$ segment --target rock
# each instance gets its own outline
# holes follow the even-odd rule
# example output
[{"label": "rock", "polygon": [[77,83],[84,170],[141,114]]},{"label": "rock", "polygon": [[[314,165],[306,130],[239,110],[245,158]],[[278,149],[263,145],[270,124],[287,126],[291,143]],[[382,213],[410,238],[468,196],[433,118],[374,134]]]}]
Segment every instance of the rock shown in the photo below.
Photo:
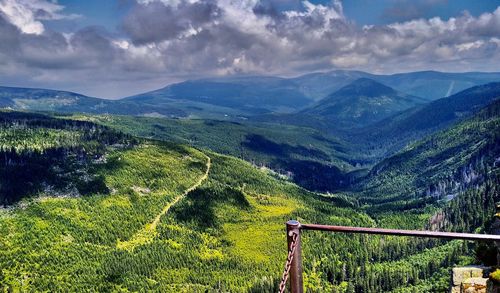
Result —
[{"label": "rock", "polygon": [[482,292],[486,293],[486,283],[488,279],[484,277],[490,272],[491,268],[482,266],[467,266],[463,267],[459,267],[453,268],[452,273],[452,287],[450,291],[453,293],[472,292]]},{"label": "rock", "polygon": [[465,267],[459,267],[453,268],[452,273],[453,286],[460,286],[465,279],[479,277],[483,277],[485,271],[489,269],[489,268],[481,266],[467,266]]},{"label": "rock", "polygon": [[471,267],[471,278],[483,278],[485,275],[490,269],[489,267],[477,266],[473,267]]},{"label": "rock", "polygon": [[487,283],[488,279],[487,278],[477,277],[472,277],[474,278],[469,278],[464,280],[462,283],[461,288],[461,292],[468,293],[486,293]]}]

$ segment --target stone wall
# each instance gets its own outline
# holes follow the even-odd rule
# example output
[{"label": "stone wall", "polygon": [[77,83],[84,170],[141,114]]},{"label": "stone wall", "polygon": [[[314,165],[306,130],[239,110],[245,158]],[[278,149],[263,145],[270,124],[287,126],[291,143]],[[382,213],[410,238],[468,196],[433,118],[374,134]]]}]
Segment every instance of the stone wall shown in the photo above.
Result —
[{"label": "stone wall", "polygon": [[452,273],[452,284],[451,293],[487,293],[487,286],[488,276],[491,270],[489,267],[479,266],[467,266],[465,267],[461,267],[453,268]]}]

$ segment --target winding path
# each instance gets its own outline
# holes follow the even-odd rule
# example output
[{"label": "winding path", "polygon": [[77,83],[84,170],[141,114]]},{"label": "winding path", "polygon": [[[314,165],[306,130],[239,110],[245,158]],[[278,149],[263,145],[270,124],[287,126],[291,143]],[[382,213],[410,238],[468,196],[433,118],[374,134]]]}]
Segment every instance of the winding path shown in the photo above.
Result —
[{"label": "winding path", "polygon": [[168,213],[171,207],[187,196],[190,192],[196,189],[208,178],[211,167],[211,158],[205,154],[203,154],[207,160],[205,173],[199,178],[197,182],[186,190],[181,194],[174,198],[174,200],[166,205],[162,210],[154,219],[151,223],[145,225],[145,227],[136,233],[127,241],[117,241],[117,248],[120,249],[132,250],[136,247],[143,244],[147,243],[153,240],[157,233],[156,228],[160,221],[162,216]]}]

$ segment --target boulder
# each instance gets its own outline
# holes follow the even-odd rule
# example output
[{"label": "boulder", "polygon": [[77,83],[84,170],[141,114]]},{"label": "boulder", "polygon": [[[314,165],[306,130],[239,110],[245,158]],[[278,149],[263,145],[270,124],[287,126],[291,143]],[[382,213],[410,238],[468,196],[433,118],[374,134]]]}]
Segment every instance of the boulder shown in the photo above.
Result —
[{"label": "boulder", "polygon": [[459,267],[453,268],[452,272],[452,276],[453,286],[460,286],[465,279],[479,277],[483,277],[485,274],[489,269],[488,267],[480,266],[467,266],[463,267]]},{"label": "boulder", "polygon": [[477,277],[472,277],[474,278],[469,278],[464,280],[461,285],[461,292],[466,293],[486,293],[487,287],[487,283],[488,279],[487,278]]}]

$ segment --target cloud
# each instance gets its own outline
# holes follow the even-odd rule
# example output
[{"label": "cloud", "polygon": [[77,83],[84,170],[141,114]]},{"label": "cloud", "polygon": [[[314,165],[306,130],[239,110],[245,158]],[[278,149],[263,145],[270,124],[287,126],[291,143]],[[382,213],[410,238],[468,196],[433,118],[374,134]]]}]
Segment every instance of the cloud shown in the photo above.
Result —
[{"label": "cloud", "polygon": [[141,1],[132,11],[126,18],[123,24],[123,28],[129,35],[132,41],[136,44],[142,44],[167,40],[179,37],[182,34],[196,34],[198,30],[208,23],[215,21],[218,17],[220,10],[212,1],[187,2],[175,1],[145,1]]},{"label": "cloud", "polygon": [[[206,76],[234,74],[261,74],[294,75],[313,71],[340,68],[357,69],[375,72],[395,72],[432,69],[445,71],[498,70],[500,65],[500,30],[500,9],[475,17],[465,13],[449,19],[433,18],[420,18],[383,25],[358,26],[344,15],[341,2],[335,1],[321,5],[309,1],[277,0],[138,0],[124,18],[121,26],[122,34],[118,36],[98,27],[88,27],[65,35],[44,26],[44,19],[65,18],[64,7],[49,1],[22,1],[0,0],[0,75],[4,81],[27,81],[34,85],[58,87],[100,96],[114,97],[126,95],[161,86],[168,82]],[[23,3],[23,8],[14,13],[14,3]]]},{"label": "cloud", "polygon": [[41,20],[51,20],[70,19],[80,17],[74,14],[70,15],[66,15],[61,13],[64,7],[55,3],[42,0],[0,0],[0,13],[4,15],[9,21],[24,33],[31,34],[41,34],[44,32],[45,28]]}]

